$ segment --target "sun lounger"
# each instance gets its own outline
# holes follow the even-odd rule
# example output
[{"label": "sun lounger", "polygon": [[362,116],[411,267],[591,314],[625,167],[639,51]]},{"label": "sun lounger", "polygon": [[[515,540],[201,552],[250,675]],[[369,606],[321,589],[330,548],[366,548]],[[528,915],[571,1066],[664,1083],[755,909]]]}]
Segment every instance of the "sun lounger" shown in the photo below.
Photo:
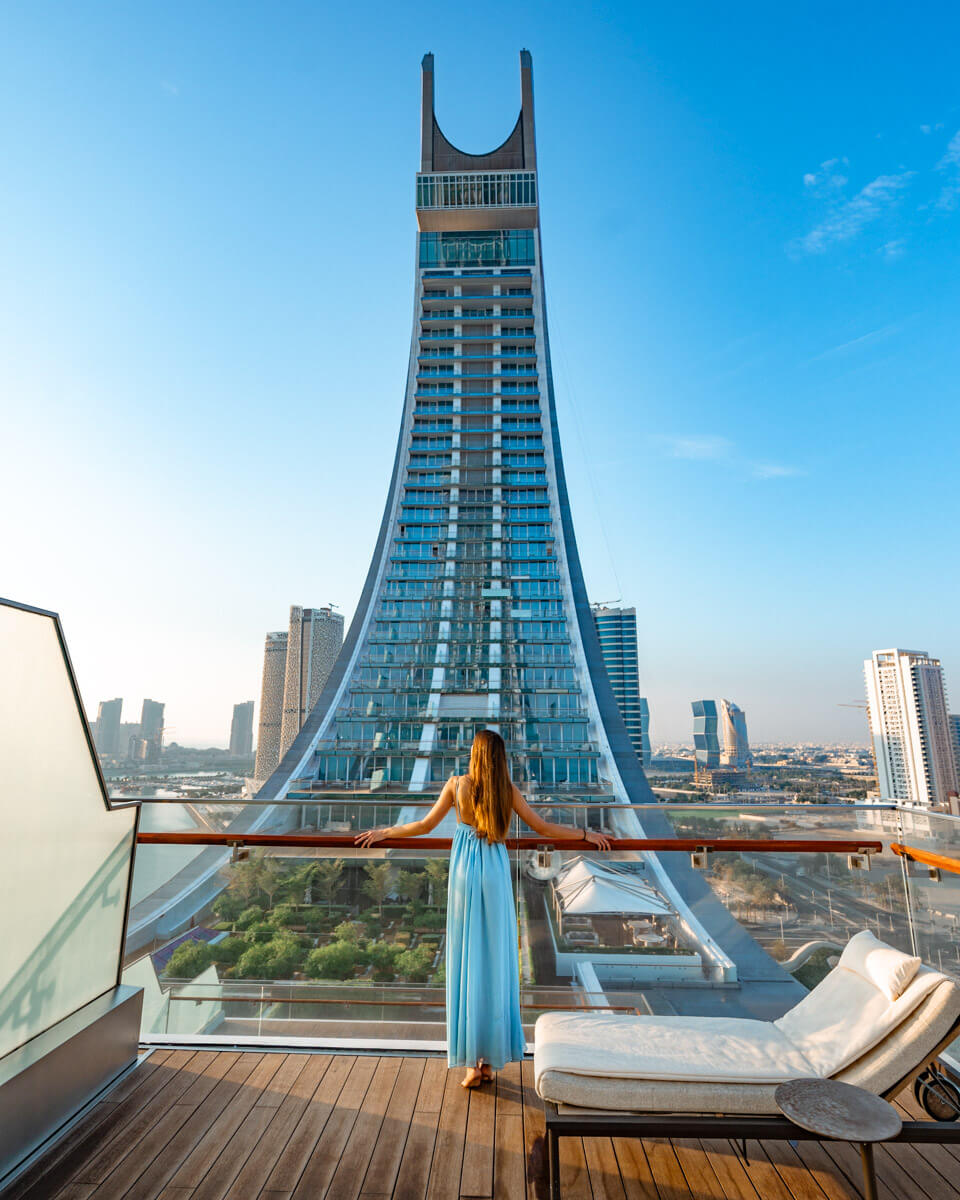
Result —
[{"label": "sun lounger", "polygon": [[[773,1092],[785,1080],[808,1077],[839,1079],[886,1097],[897,1094],[960,1032],[960,985],[863,932],[852,938],[835,969],[796,1006],[776,1022],[726,1018],[650,1017],[614,1013],[548,1012],[537,1020],[535,1036],[535,1081],[547,1113],[547,1137],[555,1196],[558,1137],[583,1135],[778,1138],[805,1136],[778,1112]],[[905,1122],[902,1140],[960,1140],[960,1125]]]}]

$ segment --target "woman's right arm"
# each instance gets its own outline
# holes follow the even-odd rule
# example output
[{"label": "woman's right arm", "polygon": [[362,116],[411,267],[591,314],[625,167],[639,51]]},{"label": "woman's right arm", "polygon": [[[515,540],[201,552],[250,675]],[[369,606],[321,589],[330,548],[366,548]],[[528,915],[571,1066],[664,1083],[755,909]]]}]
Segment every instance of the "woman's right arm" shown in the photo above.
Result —
[{"label": "woman's right arm", "polygon": [[559,840],[586,840],[599,849],[610,850],[610,842],[608,838],[591,830],[557,824],[543,820],[532,808],[517,788],[514,787],[513,803],[515,812],[528,826],[541,835]]}]

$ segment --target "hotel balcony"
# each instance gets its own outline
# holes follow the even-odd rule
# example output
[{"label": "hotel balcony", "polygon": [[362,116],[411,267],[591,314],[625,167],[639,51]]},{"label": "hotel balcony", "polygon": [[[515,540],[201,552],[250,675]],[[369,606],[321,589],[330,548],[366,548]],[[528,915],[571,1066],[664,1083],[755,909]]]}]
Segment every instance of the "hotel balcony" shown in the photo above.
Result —
[{"label": "hotel balcony", "polygon": [[[467,1093],[444,1058],[444,940],[449,818],[430,836],[357,849],[356,833],[421,813],[441,785],[429,782],[420,795],[389,779],[389,746],[372,744],[360,778],[348,787],[303,779],[269,804],[246,804],[239,797],[123,802],[110,798],[100,775],[58,622],[52,615],[3,603],[0,608],[4,669],[1,679],[4,934],[0,956],[0,1194],[7,1200],[106,1198],[527,1197],[546,1196],[545,1117],[530,1056],[501,1070],[489,1087]],[[607,831],[614,843],[609,854],[512,829],[509,845],[518,926],[522,1013],[531,1051],[536,1020],[545,1011],[775,1018],[792,1006],[833,967],[851,935],[865,928],[949,977],[960,980],[960,820],[943,814],[876,805],[623,805],[603,781],[531,789],[531,798],[551,820]],[[850,1199],[862,1195],[861,1158],[847,1142],[692,1136],[575,1136],[560,1142],[560,1191],[566,1197]],[[932,1125],[929,1143],[886,1142],[876,1148],[880,1195],[897,1200],[960,1198],[960,1153],[955,1122]],[[894,1101],[904,1119],[928,1119],[921,1102],[947,1117],[958,1052],[949,1046],[940,1055],[944,1094],[907,1086]],[[466,768],[467,741],[461,739],[425,752],[448,772]],[[549,750],[552,759],[591,753],[571,745]],[[523,753],[537,759],[539,745],[528,736]]]}]

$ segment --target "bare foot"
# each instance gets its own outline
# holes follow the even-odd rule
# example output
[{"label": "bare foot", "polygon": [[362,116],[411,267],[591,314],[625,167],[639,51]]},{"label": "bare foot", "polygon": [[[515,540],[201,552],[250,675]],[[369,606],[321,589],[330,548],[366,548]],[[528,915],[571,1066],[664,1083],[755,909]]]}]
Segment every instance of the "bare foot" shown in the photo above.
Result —
[{"label": "bare foot", "polygon": [[482,1063],[480,1066],[481,1079],[485,1082],[490,1082],[493,1078],[493,1071],[491,1066],[486,1063]]},{"label": "bare foot", "polygon": [[479,1087],[483,1081],[482,1073],[480,1069],[475,1067],[467,1068],[464,1078],[461,1082],[461,1086],[467,1089],[474,1089]]}]

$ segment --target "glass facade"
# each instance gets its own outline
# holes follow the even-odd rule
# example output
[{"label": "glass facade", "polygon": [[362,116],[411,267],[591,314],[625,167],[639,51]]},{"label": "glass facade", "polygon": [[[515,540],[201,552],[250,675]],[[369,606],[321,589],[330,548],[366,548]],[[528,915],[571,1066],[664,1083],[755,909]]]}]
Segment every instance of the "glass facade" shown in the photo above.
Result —
[{"label": "glass facade", "polygon": [[463,267],[480,265],[496,267],[509,266],[532,266],[535,262],[535,231],[526,229],[512,230],[435,232],[421,232],[419,261],[421,269],[437,266]]},{"label": "glass facade", "polygon": [[[601,782],[600,755],[575,646],[549,440],[549,412],[542,389],[546,368],[537,232],[533,229],[419,234],[418,323],[405,416],[401,474],[382,577],[363,639],[336,711],[316,745],[311,783],[318,796],[327,789],[429,791],[468,766],[469,750],[477,728],[499,728],[511,753],[514,778],[528,789],[598,798],[612,786]],[[452,269],[440,272],[431,268],[440,261]]]}]

